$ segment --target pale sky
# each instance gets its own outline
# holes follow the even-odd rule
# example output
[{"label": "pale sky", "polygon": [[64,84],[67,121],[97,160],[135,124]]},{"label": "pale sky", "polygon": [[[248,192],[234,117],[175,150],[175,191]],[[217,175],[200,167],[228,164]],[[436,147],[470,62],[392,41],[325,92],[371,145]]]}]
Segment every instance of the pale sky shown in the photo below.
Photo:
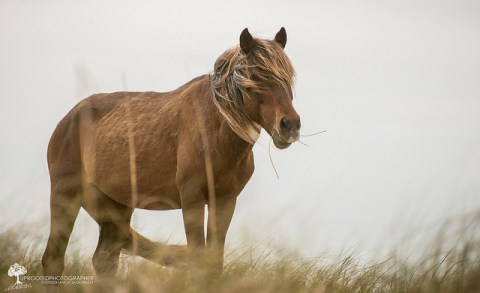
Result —
[{"label": "pale sky", "polygon": [[[48,229],[49,178],[46,163],[46,150],[49,138],[57,123],[77,102],[93,93],[127,90],[138,91],[169,91],[198,76],[210,72],[218,55],[237,44],[240,32],[246,27],[257,37],[272,38],[281,26],[285,26],[288,36],[286,51],[298,72],[294,104],[302,119],[302,133],[309,134],[324,130],[328,132],[302,139],[308,146],[297,144],[284,151],[272,150],[273,161],[281,179],[276,178],[268,153],[268,137],[264,134],[255,148],[256,172],[240,197],[227,240],[229,247],[240,248],[246,243],[297,249],[310,256],[327,251],[334,254],[351,247],[367,253],[392,248],[413,231],[421,235],[443,221],[480,208],[480,2],[476,1],[243,1],[239,2],[223,1],[36,1],[0,0],[0,232],[23,219],[36,222]],[[133,224],[150,238],[181,242],[185,240],[180,212],[148,212],[136,211]],[[73,235],[91,235],[79,245],[92,252],[96,244],[97,225],[82,211]]]}]

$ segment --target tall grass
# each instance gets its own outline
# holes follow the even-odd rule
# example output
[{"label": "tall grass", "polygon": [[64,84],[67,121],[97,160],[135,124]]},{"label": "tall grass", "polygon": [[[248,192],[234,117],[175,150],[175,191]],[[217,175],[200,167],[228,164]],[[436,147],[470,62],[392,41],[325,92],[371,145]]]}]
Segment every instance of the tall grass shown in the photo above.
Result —
[{"label": "tall grass", "polygon": [[[229,254],[223,275],[217,279],[208,278],[205,272],[199,269],[173,268],[162,267],[143,259],[122,256],[116,279],[106,280],[96,280],[94,284],[82,285],[43,286],[32,281],[32,287],[22,290],[29,292],[49,292],[53,290],[60,292],[247,292],[480,292],[480,212],[463,217],[459,220],[446,222],[426,247],[419,258],[410,260],[395,252],[389,257],[379,261],[369,261],[353,253],[333,258],[329,257],[303,258],[294,253],[284,253],[260,251],[254,248],[247,248]],[[16,262],[28,268],[28,275],[42,275],[40,262],[41,252],[33,242],[43,237],[30,233],[25,237],[25,228],[19,229],[12,228],[0,235],[0,291],[6,288],[15,280],[7,275],[8,267]],[[82,258],[79,252],[67,257],[65,275],[94,275],[90,260]]]}]

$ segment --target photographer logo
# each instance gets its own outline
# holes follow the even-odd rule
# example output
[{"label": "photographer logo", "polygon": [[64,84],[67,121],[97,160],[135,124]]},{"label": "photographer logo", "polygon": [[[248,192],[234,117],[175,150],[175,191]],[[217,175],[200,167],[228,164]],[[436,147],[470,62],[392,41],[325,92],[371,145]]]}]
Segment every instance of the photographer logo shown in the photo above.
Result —
[{"label": "photographer logo", "polygon": [[16,264],[11,265],[8,271],[8,276],[12,277],[16,277],[16,282],[9,286],[5,291],[8,291],[18,289],[31,288],[31,285],[20,281],[19,277],[27,273],[27,269],[23,266],[17,263],[14,263]]}]

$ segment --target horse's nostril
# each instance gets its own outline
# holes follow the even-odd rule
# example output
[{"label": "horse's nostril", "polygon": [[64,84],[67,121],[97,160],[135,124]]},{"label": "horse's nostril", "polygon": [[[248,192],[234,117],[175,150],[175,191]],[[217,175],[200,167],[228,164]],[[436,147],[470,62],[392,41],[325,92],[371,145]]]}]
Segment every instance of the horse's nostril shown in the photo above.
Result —
[{"label": "horse's nostril", "polygon": [[281,129],[286,131],[295,130],[299,130],[301,126],[301,124],[300,119],[290,120],[289,119],[284,117],[280,121],[280,125]]},{"label": "horse's nostril", "polygon": [[292,127],[292,125],[290,121],[286,118],[282,118],[280,122],[280,125],[281,129],[287,131],[291,129]]}]

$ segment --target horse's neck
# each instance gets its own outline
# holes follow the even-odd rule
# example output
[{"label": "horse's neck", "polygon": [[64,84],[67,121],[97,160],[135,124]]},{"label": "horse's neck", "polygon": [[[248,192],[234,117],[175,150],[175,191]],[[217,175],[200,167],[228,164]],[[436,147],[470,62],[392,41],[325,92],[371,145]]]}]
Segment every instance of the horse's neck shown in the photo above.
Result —
[{"label": "horse's neck", "polygon": [[[197,124],[203,134],[208,136],[212,153],[218,152],[225,158],[232,160],[240,160],[249,156],[252,151],[253,145],[245,141],[236,134],[229,125],[226,119],[220,114],[218,109],[213,100],[209,77],[206,74],[193,80],[180,89],[197,93],[196,99],[192,100],[187,100],[180,105],[189,105],[193,106],[193,116],[199,115],[197,119]],[[219,136],[214,138],[210,135]],[[187,95],[182,96],[187,98]]]},{"label": "horse's neck", "polygon": [[240,160],[244,158],[249,155],[252,151],[253,145],[247,142],[238,136],[232,129],[228,124],[228,122],[222,117],[219,118],[222,119],[219,134],[220,136],[219,145],[223,151],[231,156]]}]

